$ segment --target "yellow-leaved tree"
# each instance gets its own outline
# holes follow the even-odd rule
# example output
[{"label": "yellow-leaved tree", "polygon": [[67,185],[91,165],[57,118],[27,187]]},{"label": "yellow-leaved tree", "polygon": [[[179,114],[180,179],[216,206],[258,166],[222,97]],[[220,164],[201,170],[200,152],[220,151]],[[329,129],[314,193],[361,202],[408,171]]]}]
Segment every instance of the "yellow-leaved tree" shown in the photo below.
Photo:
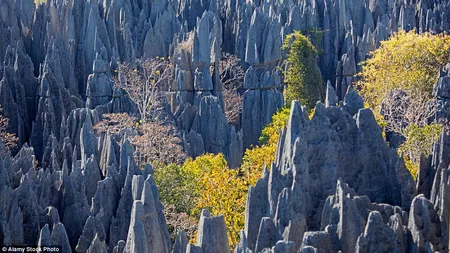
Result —
[{"label": "yellow-leaved tree", "polygon": [[265,127],[262,131],[260,139],[259,138],[260,145],[247,149],[244,155],[243,160],[241,167],[243,173],[250,185],[255,185],[258,179],[260,178],[264,168],[266,166],[270,167],[272,163],[275,159],[278,140],[280,131],[284,128],[289,118],[290,112],[290,108],[284,107],[272,116],[272,120],[270,124]]},{"label": "yellow-leaved tree", "polygon": [[[236,246],[240,238],[240,230],[244,228],[246,199],[249,186],[253,186],[261,176],[265,165],[269,166],[275,160],[276,148],[280,132],[285,126],[290,114],[290,108],[283,108],[273,116],[272,121],[262,132],[260,140],[261,145],[247,150],[240,169],[232,169],[228,168],[224,155],[205,154],[194,159],[190,158],[181,166],[172,164],[158,168],[155,172],[155,179],[159,189],[161,201],[167,206],[174,206],[175,218],[184,212],[191,217],[199,217],[201,209],[207,209],[214,215],[223,215],[228,229],[228,236],[231,248]],[[191,232],[191,241],[195,236]],[[179,229],[185,229],[182,225]]]},{"label": "yellow-leaved tree", "polygon": [[191,211],[192,214],[198,216],[200,213],[201,209],[207,209],[214,215],[223,215],[227,226],[230,245],[233,247],[239,242],[239,232],[244,226],[245,203],[248,186],[244,178],[240,176],[240,171],[236,169],[229,169],[223,154],[214,155],[212,154],[206,154],[195,159],[188,159],[182,167],[181,170],[185,177],[185,189],[193,189],[195,193],[195,205]]},{"label": "yellow-leaved tree", "polygon": [[380,110],[383,100],[389,92],[395,89],[400,89],[412,96],[431,96],[432,90],[438,78],[439,69],[449,63],[450,57],[450,36],[444,35],[433,35],[428,33],[418,34],[414,31],[408,32],[401,31],[391,36],[389,40],[381,42],[381,46],[378,49],[371,53],[371,57],[363,63],[359,85],[362,94],[365,100],[372,108]]},{"label": "yellow-leaved tree", "polygon": [[358,88],[368,106],[375,110],[379,124],[387,131],[396,133],[404,137],[405,143],[399,147],[397,151],[404,156],[406,165],[415,179],[417,173],[419,158],[421,153],[427,154],[442,127],[441,125],[435,124],[429,125],[428,118],[434,114],[435,108],[432,102],[432,90],[438,78],[439,70],[450,61],[450,35],[434,35],[427,33],[419,34],[414,31],[408,32],[401,31],[392,35],[390,39],[381,43],[380,47],[374,51],[368,59],[363,63],[362,70],[359,76]]}]

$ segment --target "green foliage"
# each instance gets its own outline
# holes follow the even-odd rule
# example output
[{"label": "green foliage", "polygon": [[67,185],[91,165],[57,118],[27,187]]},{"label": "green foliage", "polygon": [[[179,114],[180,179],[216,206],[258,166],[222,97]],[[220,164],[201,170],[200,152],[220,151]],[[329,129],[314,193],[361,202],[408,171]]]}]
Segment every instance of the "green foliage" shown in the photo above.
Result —
[{"label": "green foliage", "polygon": [[172,164],[158,168],[155,172],[155,178],[160,194],[161,201],[167,206],[174,206],[176,213],[186,213],[192,217],[198,217],[202,209],[207,209],[214,215],[224,215],[228,231],[229,242],[232,248],[239,242],[240,230],[244,228],[245,207],[247,194],[249,186],[255,185],[263,170],[265,165],[269,165],[274,162],[279,133],[285,126],[288,120],[290,112],[290,108],[283,108],[273,116],[272,121],[263,131],[260,140],[262,145],[247,150],[240,169],[229,169],[223,154],[214,155],[208,154],[193,159],[189,159],[181,166]]},{"label": "green foliage", "polygon": [[161,200],[166,206],[171,205],[175,206],[175,211],[178,213],[184,213],[191,214],[196,204],[194,199],[198,197],[198,194],[192,186],[193,181],[192,180],[192,174],[184,172],[181,166],[174,164],[168,164],[170,165],[163,166],[157,169],[154,174],[155,180],[159,190],[159,195]]},{"label": "green foliage", "polygon": [[275,144],[276,145],[278,141],[279,132],[284,128],[289,118],[290,113],[290,109],[289,107],[285,107],[281,109],[278,112],[272,116],[272,120],[262,131],[261,137],[259,139],[261,145],[271,144]]},{"label": "green foliage", "polygon": [[[210,155],[202,156],[201,159],[205,158],[214,162],[212,163],[207,163],[211,166],[206,167],[202,177],[200,177],[202,181],[200,185],[202,190],[199,192],[198,207],[199,209],[208,209],[213,215],[224,215],[226,224],[228,231],[228,237],[231,247],[234,248],[239,241],[240,235],[240,230],[244,228],[245,207],[248,185],[244,178],[239,175],[240,171],[236,169],[228,169],[224,156],[220,154],[215,156]],[[194,163],[198,162],[197,159]]]},{"label": "green foliage", "polygon": [[223,154],[214,155],[210,154],[206,154],[195,159],[189,159],[181,166],[173,164],[163,167],[155,171],[155,178],[160,194],[161,201],[167,206],[174,205],[177,213],[185,212],[191,216],[198,217],[202,209],[207,209],[214,215],[224,215],[227,227],[230,244],[234,247],[239,241],[239,232],[244,226],[244,217],[246,196],[248,188],[248,184],[244,177],[241,176],[239,170],[229,169]]},{"label": "green foliage", "polygon": [[[160,198],[164,205],[175,209],[167,215],[176,219],[186,213],[191,217],[198,217],[202,209],[207,209],[214,215],[224,215],[228,231],[229,242],[233,249],[240,239],[240,230],[244,228],[245,208],[247,194],[249,186],[255,185],[266,165],[270,166],[275,159],[276,149],[280,131],[284,128],[289,118],[290,108],[281,108],[272,118],[272,122],[263,129],[260,139],[261,145],[247,150],[240,169],[229,169],[223,154],[214,155],[208,154],[195,158],[186,160],[182,166],[176,164],[162,165],[158,166],[154,175],[159,191]],[[174,232],[177,222],[172,222]],[[187,217],[184,221],[190,221]]]},{"label": "green foliage", "polygon": [[323,83],[320,71],[317,65],[317,60],[318,52],[316,48],[306,36],[302,35],[298,30],[287,36],[282,47],[283,50],[287,51],[287,59],[288,66],[285,72],[285,81],[287,85],[285,92],[286,104],[290,104],[294,100],[299,100],[304,105],[311,109],[314,107],[317,101],[322,99],[324,94]]},{"label": "green foliage", "polygon": [[420,155],[422,154],[429,155],[433,143],[436,142],[439,136],[443,129],[443,125],[431,123],[432,124],[421,127],[414,124],[408,127],[405,132],[406,141],[400,146],[398,150],[399,154],[405,156],[405,164],[408,169],[411,173],[414,178],[416,178],[420,160]]},{"label": "green foliage", "polygon": [[361,79],[358,85],[365,100],[371,107],[378,111],[380,110],[381,104],[386,95],[394,89],[400,89],[406,92],[413,97],[422,96],[431,96],[432,89],[437,80],[439,68],[447,64],[450,57],[450,36],[444,35],[432,35],[428,33],[418,34],[415,31],[407,32],[402,31],[393,35],[389,40],[382,42],[380,47],[372,53],[370,58],[363,63],[362,71],[359,75]]}]

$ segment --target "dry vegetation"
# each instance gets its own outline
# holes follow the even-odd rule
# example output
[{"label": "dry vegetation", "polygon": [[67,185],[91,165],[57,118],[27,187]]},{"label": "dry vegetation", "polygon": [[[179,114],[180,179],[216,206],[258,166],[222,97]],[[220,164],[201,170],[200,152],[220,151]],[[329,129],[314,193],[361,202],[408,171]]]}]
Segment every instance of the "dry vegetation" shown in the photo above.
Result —
[{"label": "dry vegetation", "polygon": [[150,163],[155,166],[159,164],[182,164],[187,157],[181,145],[182,143],[181,139],[176,134],[176,129],[172,125],[159,122],[145,122],[137,128],[139,134],[131,139],[131,143],[136,149],[136,159],[139,164],[143,164]]},{"label": "dry vegetation", "polygon": [[102,133],[111,134],[113,135],[122,133],[125,129],[129,128],[131,129],[135,127],[136,123],[136,118],[133,117],[126,113],[116,113],[112,114],[104,114],[103,116],[103,120],[98,123],[94,128],[97,132],[98,133]]},{"label": "dry vegetation", "polygon": [[[0,138],[4,145],[5,149],[5,151],[13,150],[17,147],[18,139],[15,134],[9,133],[7,131],[8,126],[9,122],[9,119],[0,114]],[[0,105],[0,113],[1,113],[3,109]]]},{"label": "dry vegetation", "polygon": [[119,77],[116,81],[116,86],[124,90],[129,96],[131,100],[135,103],[140,114],[140,119],[145,122],[154,120],[158,111],[163,110],[163,98],[170,85],[173,80],[173,65],[169,59],[159,58],[153,59],[143,59],[137,60],[135,64],[125,63],[119,64]]},{"label": "dry vegetation", "polygon": [[235,56],[230,54],[224,53],[219,63],[219,74],[223,87],[224,109],[227,120],[229,124],[235,125],[239,123],[239,119],[240,113],[242,109],[242,98],[238,91],[242,86],[244,81],[245,73],[240,64],[240,60]]}]

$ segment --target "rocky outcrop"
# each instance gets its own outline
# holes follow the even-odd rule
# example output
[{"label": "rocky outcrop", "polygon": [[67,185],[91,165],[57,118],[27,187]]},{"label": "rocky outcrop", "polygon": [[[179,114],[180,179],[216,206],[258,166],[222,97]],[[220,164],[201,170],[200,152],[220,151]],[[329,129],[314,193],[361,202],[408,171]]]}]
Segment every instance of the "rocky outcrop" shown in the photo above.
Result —
[{"label": "rocky outcrop", "polygon": [[433,95],[435,99],[436,107],[436,111],[434,115],[429,119],[438,122],[446,121],[450,121],[450,64],[443,68],[443,69],[440,73],[439,78],[433,90]]},{"label": "rocky outcrop", "polygon": [[278,90],[281,89],[280,75],[278,71],[263,71],[259,70],[255,67],[250,67],[247,71],[245,76],[243,88],[247,90],[243,93],[242,118],[243,143],[246,148],[252,145],[258,144],[258,140],[264,127],[272,121],[272,115],[276,113],[278,109],[282,107],[284,103],[284,99],[282,93]]},{"label": "rocky outcrop", "polygon": [[[361,61],[384,40],[399,29],[437,33],[450,30],[450,4],[446,1],[367,1],[359,0],[249,1],[150,0],[130,1],[111,0],[99,1],[51,1],[37,6],[32,0],[0,0],[0,104],[3,108],[2,114],[10,119],[8,130],[19,136],[19,149],[8,154],[0,143],[0,245],[60,245],[65,252],[168,252],[172,250],[162,207],[150,168],[140,170],[134,165],[133,149],[127,141],[106,135],[96,136],[94,128],[104,113],[128,112],[136,115],[137,109],[125,92],[112,86],[118,62],[132,63],[140,57],[170,57],[175,67],[175,81],[169,85],[167,114],[172,118],[181,134],[185,151],[193,157],[206,153],[224,153],[230,167],[239,167],[245,147],[256,144],[262,129],[283,104],[281,77],[277,67],[284,54],[280,48],[286,35],[299,29],[314,38],[318,35],[321,39],[314,42],[321,52],[318,63],[324,80],[328,80],[326,104],[318,103],[311,121],[299,103],[292,104],[289,124],[281,133],[276,160],[248,193],[245,224],[236,252],[391,252],[449,251],[449,135],[443,133],[429,156],[422,156],[418,179],[415,186],[400,157],[383,140],[373,115],[352,86]],[[243,97],[240,125],[229,125],[226,119],[218,63],[223,51],[239,57],[246,73],[241,93]],[[175,242],[174,252],[205,252],[230,251],[223,217],[212,217],[205,211],[202,216],[196,245],[189,244],[182,232]],[[437,113],[429,120],[450,119],[450,101],[448,67],[443,69],[433,93],[438,105]]]},{"label": "rocky outcrop", "polygon": [[[388,147],[382,138],[380,129],[376,123],[372,112],[368,109],[362,109],[360,103],[361,99],[350,88],[343,108],[331,106],[327,108],[320,103],[316,105],[314,116],[311,120],[307,119],[306,112],[297,102],[293,102],[288,126],[282,131],[278,146],[276,163],[272,167],[269,173],[264,175],[254,188],[250,188],[247,205],[246,222],[246,238],[249,249],[258,252],[275,245],[278,240],[294,242],[297,251],[301,246],[326,247],[320,234],[312,234],[304,232],[324,229],[328,234],[331,249],[353,252],[359,236],[363,233],[367,218],[372,209],[384,213],[404,212],[409,210],[412,199],[415,195],[414,183],[403,163],[394,150]],[[347,183],[355,190],[339,193],[343,183]],[[370,202],[385,203],[400,207],[376,206]],[[337,188],[337,195],[323,202]],[[330,252],[325,249],[319,249],[319,252]],[[352,199],[358,195],[366,197]],[[386,215],[385,223],[390,216]],[[332,207],[337,204],[338,208]],[[264,242],[262,247],[260,241]]]}]

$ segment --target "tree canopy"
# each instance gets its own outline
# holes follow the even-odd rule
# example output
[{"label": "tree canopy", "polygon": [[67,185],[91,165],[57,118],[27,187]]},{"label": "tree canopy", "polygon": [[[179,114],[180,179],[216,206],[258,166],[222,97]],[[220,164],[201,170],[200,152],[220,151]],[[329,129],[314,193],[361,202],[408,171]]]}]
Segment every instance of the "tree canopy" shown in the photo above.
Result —
[{"label": "tree canopy", "polygon": [[389,40],[381,42],[381,46],[376,50],[372,52],[370,57],[363,63],[362,70],[359,76],[361,79],[358,85],[366,102],[375,110],[380,109],[383,100],[393,89],[400,89],[414,97],[422,96],[431,97],[433,88],[438,78],[439,69],[447,64],[450,58],[450,36],[444,35],[432,35],[428,33],[418,34],[414,31],[408,32],[400,31],[392,36]]},{"label": "tree canopy", "polygon": [[295,32],[286,36],[282,49],[286,51],[287,55],[286,59],[287,67],[284,74],[287,86],[285,93],[286,104],[290,104],[294,100],[298,100],[304,105],[311,109],[315,106],[316,102],[322,99],[324,94],[324,90],[322,78],[317,63],[318,51],[308,38],[299,31],[295,31]]}]

